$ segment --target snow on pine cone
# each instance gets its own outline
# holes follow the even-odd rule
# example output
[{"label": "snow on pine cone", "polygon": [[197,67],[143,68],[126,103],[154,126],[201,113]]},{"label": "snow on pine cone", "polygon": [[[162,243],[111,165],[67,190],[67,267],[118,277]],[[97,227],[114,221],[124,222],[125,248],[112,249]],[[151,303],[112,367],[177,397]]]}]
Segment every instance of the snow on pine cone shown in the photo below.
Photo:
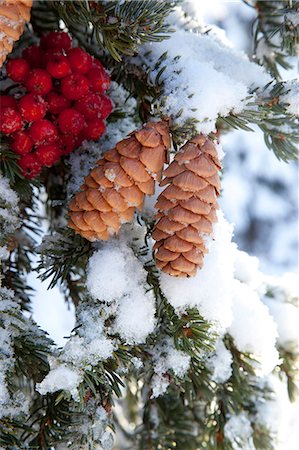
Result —
[{"label": "snow on pine cone", "polygon": [[147,123],[143,128],[132,133],[128,137],[117,143],[115,147],[104,154],[103,158],[97,162],[97,167],[92,170],[85,180],[80,192],[76,194],[69,204],[69,226],[85,238],[91,241],[98,240],[106,240],[112,235],[118,233],[121,224],[132,221],[136,208],[142,209],[145,195],[153,195],[155,188],[155,180],[160,181],[163,165],[167,160],[171,142],[168,125],[165,121]]},{"label": "snow on pine cone", "polygon": [[156,242],[154,246],[155,252],[156,265],[169,275],[183,277],[195,275],[198,267],[202,269],[204,256],[207,251],[205,244],[205,237],[212,234],[212,224],[217,221],[216,209],[218,209],[217,198],[220,192],[220,180],[218,174],[221,167],[216,148],[211,140],[204,135],[200,134],[187,142],[175,156],[173,161],[164,172],[165,177],[160,185],[167,186],[159,196],[155,206],[158,211],[156,215],[157,221],[152,236]]},{"label": "snow on pine cone", "polygon": [[32,0],[0,0],[0,69],[7,56],[12,50],[14,43],[19,39],[23,32],[25,23],[30,20],[30,13],[32,5]]}]

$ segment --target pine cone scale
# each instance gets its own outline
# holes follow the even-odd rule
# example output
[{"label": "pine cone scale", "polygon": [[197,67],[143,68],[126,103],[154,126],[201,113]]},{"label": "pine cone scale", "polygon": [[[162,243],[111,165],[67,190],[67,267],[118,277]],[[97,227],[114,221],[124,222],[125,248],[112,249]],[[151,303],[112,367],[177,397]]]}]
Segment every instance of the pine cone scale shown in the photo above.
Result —
[{"label": "pine cone scale", "polygon": [[165,179],[159,184],[166,187],[159,196],[156,204],[157,212],[156,217],[157,221],[153,231],[152,237],[157,241],[154,247],[157,266],[163,271],[173,276],[194,276],[198,268],[202,268],[207,250],[205,243],[206,236],[211,234],[213,230],[212,224],[218,221],[216,211],[218,207],[217,200],[220,190],[220,182],[218,171],[221,166],[216,148],[210,139],[202,135],[198,135],[185,144],[180,152],[176,154],[173,161],[164,172]]},{"label": "pine cone scale", "polygon": [[117,143],[115,147],[105,153],[103,157],[98,161],[96,166],[85,179],[80,191],[71,201],[69,207],[70,227],[87,239],[91,240],[102,239],[106,240],[112,235],[118,233],[121,224],[132,221],[136,208],[141,209],[143,205],[145,195],[153,195],[155,188],[155,180],[160,178],[163,166],[167,159],[170,146],[170,138],[168,125],[162,121],[157,123],[148,123],[140,130],[134,132],[128,137]]}]

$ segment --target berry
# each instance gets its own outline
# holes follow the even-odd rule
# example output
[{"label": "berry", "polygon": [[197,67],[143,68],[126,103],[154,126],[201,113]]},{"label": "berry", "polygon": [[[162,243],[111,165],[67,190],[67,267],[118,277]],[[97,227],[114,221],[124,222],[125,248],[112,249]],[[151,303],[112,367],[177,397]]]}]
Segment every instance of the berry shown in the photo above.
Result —
[{"label": "berry", "polygon": [[16,131],[20,130],[22,127],[22,118],[18,111],[17,111],[12,107],[7,107],[1,110],[0,121],[0,131],[5,134],[8,135],[13,133]]},{"label": "berry", "polygon": [[106,95],[102,95],[100,96],[102,104],[100,113],[100,117],[103,119],[107,118],[111,113],[113,109],[113,105],[112,102],[109,97],[105,96]]},{"label": "berry", "polygon": [[27,132],[25,131],[19,131],[13,134],[13,141],[11,145],[11,149],[16,153],[20,155],[28,154],[31,150],[33,145],[31,140]]},{"label": "berry", "polygon": [[63,32],[54,31],[49,33],[49,34],[42,37],[40,43],[42,48],[54,48],[59,50],[63,50],[68,51],[71,47],[71,38],[68,33],[64,32]]},{"label": "berry", "polygon": [[19,100],[19,109],[23,117],[27,122],[31,122],[42,119],[45,115],[47,110],[47,104],[41,96],[32,94],[28,94],[24,96]]},{"label": "berry", "polygon": [[35,45],[33,45],[23,50],[22,55],[25,60],[29,63],[30,67],[36,68],[41,66],[42,57],[42,53],[40,47]]},{"label": "berry", "polygon": [[110,78],[109,76],[103,68],[98,67],[94,67],[88,72],[87,77],[90,83],[91,88],[96,92],[101,93],[107,90],[110,86]]},{"label": "berry", "polygon": [[60,159],[61,154],[60,147],[56,144],[45,144],[47,145],[42,145],[36,148],[35,154],[38,160],[42,166],[46,166],[50,167],[51,166]]},{"label": "berry", "polygon": [[62,155],[66,155],[70,153],[82,143],[83,137],[81,139],[81,134],[80,136],[76,136],[68,134],[67,134],[60,136],[61,152]]},{"label": "berry", "polygon": [[84,115],[86,119],[92,119],[100,116],[102,105],[101,97],[97,94],[95,93],[89,92],[82,98],[76,101],[75,106],[75,107],[80,113]]},{"label": "berry", "polygon": [[50,74],[52,77],[60,79],[70,74],[71,72],[71,68],[67,57],[62,54],[62,53],[57,52],[53,54],[52,54],[49,59],[46,66],[47,70]]},{"label": "berry", "polygon": [[51,91],[47,96],[46,98],[48,103],[48,110],[53,114],[58,114],[71,106],[71,101],[64,97],[64,96],[53,91]]},{"label": "berry", "polygon": [[16,111],[18,108],[17,103],[14,97],[7,95],[0,95],[0,111],[4,109],[2,108],[10,107],[14,108]]},{"label": "berry", "polygon": [[30,153],[22,156],[21,157],[18,162],[18,163],[22,170],[22,175],[27,178],[31,179],[34,178],[39,175],[40,172],[42,167],[36,156],[34,154]]},{"label": "berry", "polygon": [[29,74],[25,82],[25,85],[28,91],[33,93],[35,94],[44,95],[48,93],[52,88],[52,81],[51,77],[48,72],[42,69],[33,69]]},{"label": "berry", "polygon": [[85,74],[89,71],[92,65],[92,59],[91,55],[90,55],[82,49],[78,47],[74,48],[73,48],[68,51],[68,57],[70,65],[73,71],[78,73]]},{"label": "berry", "polygon": [[63,95],[67,98],[71,100],[76,100],[84,96],[88,92],[89,88],[89,82],[87,78],[83,75],[78,73],[74,73],[62,79],[61,84],[61,90]]},{"label": "berry", "polygon": [[30,67],[28,63],[25,59],[21,58],[16,58],[18,59],[13,59],[8,61],[6,68],[7,74],[13,81],[20,82],[24,81],[26,77],[27,77],[30,70]]},{"label": "berry", "polygon": [[93,57],[92,58],[92,68],[98,67],[99,68],[103,70],[104,70],[104,68],[101,62],[97,59]]},{"label": "berry", "polygon": [[82,130],[84,126],[84,118],[82,114],[76,110],[71,108],[70,109],[66,109],[59,114],[58,121],[59,127],[62,133],[67,134],[71,134],[78,135]]},{"label": "berry", "polygon": [[89,121],[84,129],[84,137],[89,140],[98,140],[101,135],[105,132],[105,123],[100,119],[96,118]]},{"label": "berry", "polygon": [[48,120],[43,119],[37,121],[32,124],[29,130],[29,135],[33,142],[37,145],[41,145],[47,143],[47,144],[54,143],[58,138],[58,131],[54,124]]}]

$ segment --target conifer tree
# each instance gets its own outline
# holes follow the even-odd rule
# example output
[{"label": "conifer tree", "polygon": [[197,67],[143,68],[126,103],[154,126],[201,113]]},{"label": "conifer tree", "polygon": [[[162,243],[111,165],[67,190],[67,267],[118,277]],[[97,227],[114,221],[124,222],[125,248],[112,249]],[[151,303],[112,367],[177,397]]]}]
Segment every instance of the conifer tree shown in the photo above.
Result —
[{"label": "conifer tree", "polygon": [[[248,132],[261,128],[267,148],[284,164],[298,158],[298,81],[283,81],[282,69],[288,70],[298,49],[298,1],[243,1],[257,13],[252,36],[254,54],[252,59],[228,46],[215,27],[204,25],[194,16],[190,2],[175,0],[72,0],[33,1],[0,0],[0,30],[2,35],[0,117],[1,148],[0,157],[0,449],[79,450],[157,450],[220,450],[243,449],[270,450],[279,448],[279,425],[268,411],[278,411],[284,391],[289,393],[285,405],[296,401],[298,388],[298,354],[297,339],[298,295],[295,288],[295,276],[271,277],[261,273],[254,258],[239,250],[232,240],[233,232],[217,202],[225,172],[221,137],[236,128]],[[61,348],[31,319],[33,288],[27,278],[34,271],[50,290],[58,285],[66,302],[75,306],[76,325]]]}]

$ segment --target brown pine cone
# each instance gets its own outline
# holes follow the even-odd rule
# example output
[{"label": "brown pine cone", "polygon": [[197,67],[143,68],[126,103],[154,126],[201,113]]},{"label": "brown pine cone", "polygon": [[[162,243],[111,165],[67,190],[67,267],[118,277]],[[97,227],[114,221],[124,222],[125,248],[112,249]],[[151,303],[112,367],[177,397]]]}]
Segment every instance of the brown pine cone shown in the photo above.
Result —
[{"label": "brown pine cone", "polygon": [[32,0],[0,0],[0,69],[7,56],[12,50],[14,43],[19,39],[23,32],[25,23],[30,20],[30,13],[32,5]]},{"label": "brown pine cone", "polygon": [[118,142],[114,148],[106,152],[103,158],[97,162],[97,167],[92,170],[85,180],[80,192],[76,194],[69,204],[69,214],[70,220],[68,225],[85,238],[91,241],[99,239],[106,240],[112,235],[118,233],[121,224],[132,221],[136,208],[142,209],[145,194],[153,195],[155,188],[155,180],[160,181],[163,165],[167,160],[171,142],[168,124],[164,122],[149,122],[142,129],[135,131],[122,141]]},{"label": "brown pine cone", "polygon": [[158,220],[154,228],[152,236],[156,242],[154,246],[155,252],[156,265],[165,272],[173,276],[187,277],[196,275],[197,267],[202,268],[204,255],[208,252],[203,238],[212,233],[212,224],[217,221],[216,211],[218,207],[217,198],[220,192],[220,183],[218,172],[222,167],[218,157],[217,151],[212,141],[204,135],[200,134],[188,141],[175,156],[174,160],[164,172],[165,177],[160,185],[167,186],[159,196],[156,205],[158,212],[156,216]]}]

